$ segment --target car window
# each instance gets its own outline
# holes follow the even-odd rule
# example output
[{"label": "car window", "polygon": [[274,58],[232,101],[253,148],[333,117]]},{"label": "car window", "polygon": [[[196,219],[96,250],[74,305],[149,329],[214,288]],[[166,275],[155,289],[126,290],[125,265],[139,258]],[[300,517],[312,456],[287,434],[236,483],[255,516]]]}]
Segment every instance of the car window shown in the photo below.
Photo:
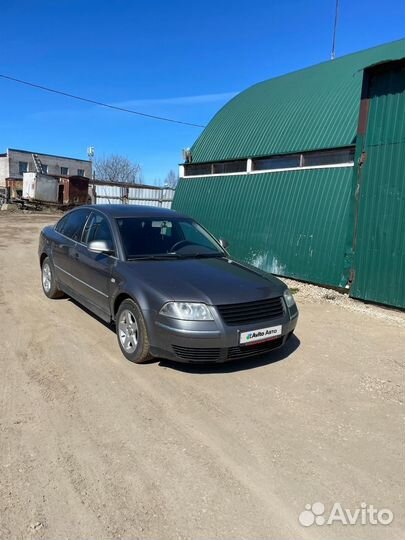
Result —
[{"label": "car window", "polygon": [[94,212],[87,223],[85,228],[83,232],[83,242],[87,244],[93,241],[98,241],[102,240],[107,242],[111,249],[114,249],[114,244],[111,230],[108,222],[105,217],[98,213]]},{"label": "car window", "polygon": [[193,222],[188,222],[184,221],[179,223],[181,230],[183,236],[185,240],[197,245],[201,245],[211,249],[213,248],[212,240],[203,234],[201,233],[203,232],[199,226],[199,225]]},{"label": "car window", "polygon": [[90,214],[90,210],[81,209],[73,211],[66,215],[57,225],[56,230],[62,234],[75,241],[80,241],[82,233],[83,228]]},{"label": "car window", "polygon": [[69,217],[69,215],[65,215],[65,216],[61,218],[58,222],[55,227],[55,230],[60,233],[63,234],[63,230],[66,224]]},{"label": "car window", "polygon": [[202,249],[206,254],[222,255],[223,253],[219,247],[204,229],[195,222],[191,220],[181,219],[157,219],[149,218],[125,217],[116,220],[122,241],[122,244],[127,258],[131,258],[142,255],[161,255],[173,253],[173,250],[177,253],[192,255],[194,253],[200,253]]},{"label": "car window", "polygon": [[90,216],[88,220],[86,222],[82,232],[82,236],[81,241],[86,244],[88,243],[87,241],[89,230],[93,222],[94,212],[90,215]]},{"label": "car window", "polygon": [[172,221],[147,218],[124,218],[116,220],[121,235],[123,246],[127,257],[135,256],[140,254],[145,255],[168,253],[173,243],[180,239],[176,235],[176,231],[173,225]]}]

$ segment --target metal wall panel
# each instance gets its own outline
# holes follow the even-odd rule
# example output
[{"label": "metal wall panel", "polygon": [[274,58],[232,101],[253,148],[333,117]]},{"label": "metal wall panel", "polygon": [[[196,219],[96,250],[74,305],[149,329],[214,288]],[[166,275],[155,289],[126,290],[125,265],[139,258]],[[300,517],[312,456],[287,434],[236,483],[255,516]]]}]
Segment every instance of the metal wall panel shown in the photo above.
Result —
[{"label": "metal wall panel", "polygon": [[366,94],[364,98],[367,104],[368,114],[365,137],[359,137],[357,152],[358,157],[365,151],[365,160],[360,170],[356,171],[358,182],[358,222],[355,234],[355,242],[353,269],[354,280],[350,293],[354,297],[404,308],[405,302],[405,66],[397,63],[371,69],[366,75]]},{"label": "metal wall panel", "polygon": [[57,203],[58,201],[59,180],[55,177],[37,173],[29,172],[23,174],[23,196],[31,200],[36,200],[46,202]]},{"label": "metal wall panel", "polygon": [[95,187],[97,196],[96,203],[99,204],[112,204],[119,203],[122,196],[122,189],[120,186],[106,185],[98,185]]},{"label": "metal wall panel", "polygon": [[345,146],[353,144],[356,135],[360,98],[364,67],[384,61],[398,59],[404,56],[405,48],[404,39],[349,55],[257,84],[236,96],[215,115],[191,148],[193,163],[227,160]]},{"label": "metal wall panel", "polygon": [[[231,240],[231,254],[272,273],[327,285],[346,287],[351,283],[351,296],[405,308],[405,106],[404,101],[405,76],[404,71],[381,75],[387,64],[398,66],[405,53],[405,40],[399,40],[256,85],[230,101],[212,120],[192,148],[193,163],[208,162],[336,147],[356,144],[356,166],[349,168],[330,168],[270,173],[181,179],[173,204],[174,208],[195,217],[215,234]],[[364,68],[369,73],[378,74],[369,90],[367,107],[359,113],[360,100],[362,96]]]},{"label": "metal wall panel", "polygon": [[174,195],[174,190],[166,188],[136,187],[116,186],[112,184],[104,185],[97,184],[95,187],[96,193],[96,204],[126,204],[154,206],[170,208],[171,206]]},{"label": "metal wall panel", "polygon": [[348,277],[344,271],[345,243],[349,221],[349,212],[353,167],[341,167],[245,175],[187,179],[181,179],[176,191],[173,208],[190,215],[199,221],[218,237],[223,237],[230,241],[230,253],[235,257],[275,274],[333,286],[346,286]]}]

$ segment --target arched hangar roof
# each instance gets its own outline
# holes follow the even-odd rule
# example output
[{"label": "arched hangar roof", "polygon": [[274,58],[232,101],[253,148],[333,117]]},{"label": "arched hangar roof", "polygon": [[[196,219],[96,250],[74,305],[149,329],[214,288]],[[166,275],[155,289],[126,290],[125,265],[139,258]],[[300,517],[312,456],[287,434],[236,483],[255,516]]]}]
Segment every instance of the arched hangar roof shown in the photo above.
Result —
[{"label": "arched hangar roof", "polygon": [[397,60],[405,56],[405,39],[393,42],[342,57],[256,84],[239,94],[226,104],[212,119],[191,148],[193,163],[229,160],[234,159],[340,147],[353,144],[356,136],[363,73],[363,69],[371,65],[390,60]]}]

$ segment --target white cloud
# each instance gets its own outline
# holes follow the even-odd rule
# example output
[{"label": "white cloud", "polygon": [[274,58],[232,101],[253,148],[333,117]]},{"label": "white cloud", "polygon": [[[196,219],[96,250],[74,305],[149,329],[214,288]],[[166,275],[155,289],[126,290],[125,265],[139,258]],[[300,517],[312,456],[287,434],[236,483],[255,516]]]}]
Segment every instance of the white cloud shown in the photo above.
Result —
[{"label": "white cloud", "polygon": [[164,98],[142,99],[130,100],[123,102],[112,104],[116,106],[129,108],[131,107],[147,105],[190,105],[206,103],[210,103],[229,100],[235,96],[238,92],[228,92],[224,93],[207,94],[187,96]]},{"label": "white cloud", "polygon": [[[207,94],[173,97],[167,97],[147,99],[140,99],[128,100],[121,102],[110,102],[109,104],[118,107],[126,108],[135,110],[140,109],[140,112],[149,112],[153,115],[153,109],[150,107],[163,105],[172,106],[189,106],[213,103],[220,102],[225,103],[235,96],[239,92],[224,92],[226,93]],[[99,106],[89,105],[88,109],[79,108],[81,109],[62,108],[44,111],[37,111],[28,115],[29,118],[39,120],[55,118],[68,115],[69,117],[78,116],[83,117],[83,115],[96,113],[101,110],[109,110]],[[68,98],[71,102],[74,100]],[[160,108],[159,114],[162,113]]]}]

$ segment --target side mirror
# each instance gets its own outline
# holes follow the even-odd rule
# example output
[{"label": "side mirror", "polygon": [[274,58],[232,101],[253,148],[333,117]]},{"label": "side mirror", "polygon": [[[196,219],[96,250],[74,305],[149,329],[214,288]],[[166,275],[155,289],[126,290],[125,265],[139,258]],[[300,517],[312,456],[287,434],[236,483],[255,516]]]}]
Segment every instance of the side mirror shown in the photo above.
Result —
[{"label": "side mirror", "polygon": [[220,238],[219,241],[219,243],[224,250],[226,250],[229,246],[229,242],[226,240],[222,238]]},{"label": "side mirror", "polygon": [[94,240],[96,241],[91,241],[88,245],[89,252],[90,251],[96,253],[100,253],[109,254],[113,253],[113,251],[112,247],[109,242],[108,242],[104,240]]}]

